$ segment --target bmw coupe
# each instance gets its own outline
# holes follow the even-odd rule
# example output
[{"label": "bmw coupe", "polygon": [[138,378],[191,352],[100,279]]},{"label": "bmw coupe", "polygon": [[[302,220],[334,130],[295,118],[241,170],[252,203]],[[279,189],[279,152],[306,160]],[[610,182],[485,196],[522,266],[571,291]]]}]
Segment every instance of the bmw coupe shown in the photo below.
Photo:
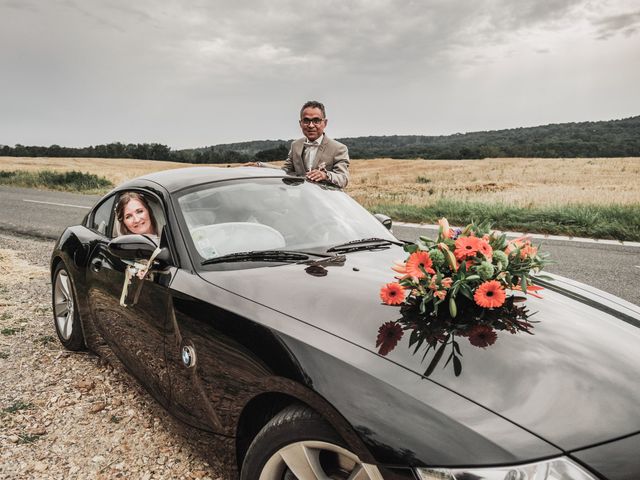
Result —
[{"label": "bmw coupe", "polygon": [[[458,377],[439,367],[427,378],[419,355],[414,355],[406,337],[388,356],[378,354],[375,337],[381,324],[397,319],[399,309],[380,303],[380,286],[394,278],[390,266],[406,254],[389,229],[389,220],[369,213],[343,191],[287,175],[275,169],[201,167],[152,173],[121,185],[101,199],[80,225],[69,227],[60,236],[51,258],[54,325],[61,343],[70,350],[90,349],[105,355],[114,355],[165,408],[181,421],[223,438],[229,478],[248,480],[318,479],[509,480],[640,480],[640,308],[595,289],[558,277],[546,285],[544,298],[527,300],[538,322],[532,335],[504,335],[490,348],[464,348],[464,370]],[[154,223],[153,234],[124,233],[116,209],[123,194],[133,192],[144,199]]]}]

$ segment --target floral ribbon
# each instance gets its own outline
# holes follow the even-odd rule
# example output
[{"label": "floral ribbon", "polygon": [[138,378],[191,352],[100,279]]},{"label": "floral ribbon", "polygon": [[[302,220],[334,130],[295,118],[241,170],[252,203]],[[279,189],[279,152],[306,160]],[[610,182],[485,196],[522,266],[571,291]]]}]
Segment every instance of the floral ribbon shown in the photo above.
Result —
[{"label": "floral ribbon", "polygon": [[[144,279],[153,263],[154,259],[159,255],[161,251],[160,247],[157,247],[150,257],[147,263],[132,262],[134,264],[128,264],[125,270],[125,275],[123,287],[120,299],[120,305],[123,307],[132,306],[137,303]],[[135,292],[133,302],[127,305],[126,300],[128,293],[128,289],[134,276],[138,276],[139,280],[138,285]]]}]

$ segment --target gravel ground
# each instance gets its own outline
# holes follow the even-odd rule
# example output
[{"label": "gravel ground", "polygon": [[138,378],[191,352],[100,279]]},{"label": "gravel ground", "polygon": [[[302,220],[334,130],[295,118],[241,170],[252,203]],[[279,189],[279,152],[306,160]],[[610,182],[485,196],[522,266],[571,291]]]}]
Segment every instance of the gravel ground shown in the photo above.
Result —
[{"label": "gravel ground", "polygon": [[59,342],[54,329],[50,304],[51,287],[48,270],[49,257],[54,242],[0,234],[0,479],[200,479],[223,480],[221,461],[216,459],[206,435],[185,427],[170,416],[120,367],[111,365],[91,353],[77,353],[66,351]]}]

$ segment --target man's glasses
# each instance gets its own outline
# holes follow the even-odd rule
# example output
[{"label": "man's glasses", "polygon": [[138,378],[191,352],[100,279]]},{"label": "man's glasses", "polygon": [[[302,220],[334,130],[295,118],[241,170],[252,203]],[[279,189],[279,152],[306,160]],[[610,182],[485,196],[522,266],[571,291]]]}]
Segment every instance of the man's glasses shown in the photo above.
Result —
[{"label": "man's glasses", "polygon": [[324,120],[323,118],[316,117],[312,118],[308,118],[306,117],[301,119],[301,123],[306,126],[308,126],[312,124],[316,126],[320,125]]}]

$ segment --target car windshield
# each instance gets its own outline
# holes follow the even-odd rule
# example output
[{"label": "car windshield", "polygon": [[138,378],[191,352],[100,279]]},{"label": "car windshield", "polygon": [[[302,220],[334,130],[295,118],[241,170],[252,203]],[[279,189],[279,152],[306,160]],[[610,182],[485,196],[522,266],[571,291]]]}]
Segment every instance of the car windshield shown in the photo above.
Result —
[{"label": "car windshield", "polygon": [[182,193],[177,202],[191,241],[191,246],[201,261],[241,252],[248,252],[281,250],[314,253],[323,252],[332,247],[356,240],[373,238],[391,241],[397,241],[377,219],[344,192],[302,180],[287,178],[260,178],[221,182],[199,186]]}]

